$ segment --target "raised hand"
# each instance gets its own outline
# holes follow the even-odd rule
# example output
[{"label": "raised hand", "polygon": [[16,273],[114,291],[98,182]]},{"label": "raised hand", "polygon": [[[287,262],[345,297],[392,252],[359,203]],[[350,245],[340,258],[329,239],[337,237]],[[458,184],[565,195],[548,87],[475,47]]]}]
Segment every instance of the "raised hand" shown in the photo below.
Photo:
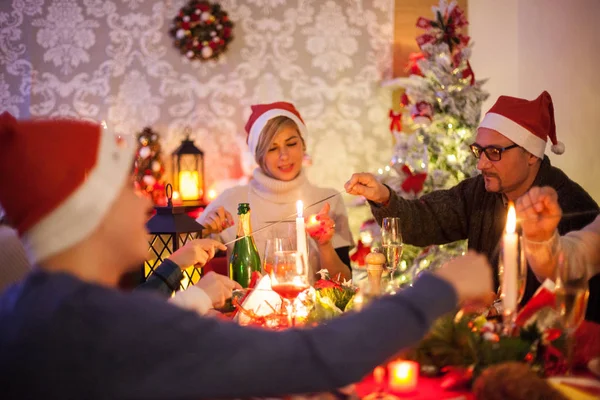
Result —
[{"label": "raised hand", "polygon": [[335,223],[329,215],[330,207],[329,203],[326,202],[318,214],[307,218],[306,225],[306,232],[321,246],[328,244],[335,234]]},{"label": "raised hand", "polygon": [[388,188],[377,180],[375,176],[369,173],[354,173],[344,186],[347,193],[355,195],[363,196],[368,200],[378,203],[387,203],[390,197],[390,192]]},{"label": "raised hand", "polygon": [[203,232],[203,236],[208,234],[219,233],[228,228],[234,225],[235,221],[231,213],[229,213],[224,207],[220,207],[207,214],[203,214],[200,218],[200,222],[204,228]]},{"label": "raised hand", "polygon": [[200,280],[195,286],[203,290],[208,295],[211,300],[213,307],[222,307],[227,299],[231,298],[233,290],[242,288],[238,283],[224,276],[211,271],[203,277]]},{"label": "raised hand", "polygon": [[520,221],[524,236],[529,240],[541,242],[549,240],[553,235],[557,227],[562,215],[562,211],[558,203],[558,196],[556,191],[550,187],[533,187],[526,193],[517,200],[516,205],[517,216]]},{"label": "raised hand", "polygon": [[226,246],[216,240],[208,239],[196,239],[189,242],[184,246],[172,254],[169,259],[179,266],[182,270],[191,266],[201,267],[204,266],[207,262],[213,258],[217,250],[227,250]]},{"label": "raised hand", "polygon": [[454,287],[458,297],[459,303],[465,303],[474,304],[479,303],[488,305],[493,299],[492,269],[486,257],[473,251],[469,251],[465,256],[458,257],[451,260],[435,272],[438,276],[447,281]]}]

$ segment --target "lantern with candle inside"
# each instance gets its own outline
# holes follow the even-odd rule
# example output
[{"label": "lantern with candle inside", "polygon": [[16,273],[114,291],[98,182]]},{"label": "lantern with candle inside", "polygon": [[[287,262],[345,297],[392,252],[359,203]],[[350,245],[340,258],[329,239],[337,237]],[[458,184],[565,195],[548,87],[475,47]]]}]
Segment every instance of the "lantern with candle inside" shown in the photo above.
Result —
[{"label": "lantern with candle inside", "polygon": [[181,199],[185,205],[200,205],[204,200],[205,191],[204,166],[204,152],[194,145],[194,141],[190,139],[191,130],[188,126],[185,131],[186,138],[182,142],[180,146],[172,153],[172,159],[173,181],[174,189],[178,192]]},{"label": "lantern with candle inside", "polygon": [[397,361],[390,362],[388,366],[389,378],[389,389],[395,392],[411,392],[416,390],[419,374],[419,365],[417,362],[404,360],[395,360]]},{"label": "lantern with candle inside", "polygon": [[[173,206],[172,187],[169,183],[165,189],[167,200],[167,206],[163,207],[155,206],[155,213],[149,220],[146,225],[147,229],[150,233],[148,255],[143,267],[143,278],[145,279],[165,260],[173,253],[189,241],[201,237],[203,226],[198,223],[191,217],[185,213],[184,207]],[[181,282],[181,288],[186,289],[189,285],[197,283],[201,276],[200,270],[190,266],[183,271],[184,276]]]},{"label": "lantern with candle inside", "polygon": [[514,327],[518,304],[522,300],[525,290],[527,278],[527,265],[524,251],[521,239],[516,231],[516,214],[513,202],[510,202],[508,210],[505,232],[501,242],[498,268],[499,278],[499,294],[502,301],[504,322],[505,322],[505,332],[509,335]]}]

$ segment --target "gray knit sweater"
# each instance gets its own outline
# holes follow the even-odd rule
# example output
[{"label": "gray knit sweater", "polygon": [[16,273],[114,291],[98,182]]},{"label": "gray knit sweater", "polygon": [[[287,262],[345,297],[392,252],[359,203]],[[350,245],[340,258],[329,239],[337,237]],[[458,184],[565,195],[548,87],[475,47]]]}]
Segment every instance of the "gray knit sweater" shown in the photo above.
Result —
[{"label": "gray knit sweater", "polygon": [[[501,194],[486,191],[483,177],[479,175],[465,180],[451,189],[432,192],[416,200],[403,199],[393,192],[388,205],[384,207],[371,202],[371,211],[379,223],[385,217],[400,217],[404,243],[419,246],[450,243],[459,240],[468,239],[469,248],[487,255],[494,268],[495,287],[498,287],[497,265],[498,261],[498,247],[505,226],[507,211]],[[559,204],[565,214],[582,211],[598,210],[598,205],[583,188],[571,180],[559,169],[552,166],[548,158],[545,156],[532,186],[551,186],[558,192]],[[590,294],[587,318],[600,322],[600,276],[596,276],[590,282]],[[573,230],[581,229],[595,219],[594,214],[570,217],[564,217],[557,228],[561,235]],[[526,302],[540,285],[530,269],[523,303]]]}]

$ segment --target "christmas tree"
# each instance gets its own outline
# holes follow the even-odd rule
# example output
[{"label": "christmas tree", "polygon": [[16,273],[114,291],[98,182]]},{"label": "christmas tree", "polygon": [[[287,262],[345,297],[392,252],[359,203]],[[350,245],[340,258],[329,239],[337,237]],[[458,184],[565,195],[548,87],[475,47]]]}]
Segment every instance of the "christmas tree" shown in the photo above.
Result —
[{"label": "christmas tree", "polygon": [[138,146],[135,157],[134,166],[135,185],[137,189],[146,193],[150,196],[155,204],[160,205],[164,205],[165,201],[165,195],[164,190],[165,186],[163,178],[165,170],[161,157],[161,146],[159,142],[159,135],[150,128],[147,127],[137,134],[137,140]]},{"label": "christmas tree", "polygon": [[[416,38],[421,52],[411,55],[408,66],[410,74],[409,78],[398,78],[392,81],[392,86],[404,88],[400,106],[401,112],[390,111],[390,129],[395,141],[394,152],[389,166],[379,169],[378,178],[405,198],[413,199],[432,191],[451,188],[464,179],[477,175],[476,160],[471,154],[469,146],[474,140],[480,118],[482,102],[489,96],[482,88],[484,81],[476,80],[469,62],[472,47],[467,36],[461,32],[468,23],[463,11],[453,2],[448,4],[445,0],[441,0],[438,6],[433,6],[434,19],[418,18],[417,27],[424,29],[424,33]],[[417,270],[429,267],[431,261],[445,259],[444,255],[454,255],[464,249],[464,243],[449,246],[420,249],[405,245],[402,269],[407,269],[414,263]]]}]

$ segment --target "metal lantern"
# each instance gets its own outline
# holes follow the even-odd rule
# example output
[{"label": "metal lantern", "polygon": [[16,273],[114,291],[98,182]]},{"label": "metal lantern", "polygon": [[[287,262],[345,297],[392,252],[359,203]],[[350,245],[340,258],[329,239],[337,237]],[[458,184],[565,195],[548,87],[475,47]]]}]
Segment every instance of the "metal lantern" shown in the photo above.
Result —
[{"label": "metal lantern", "polygon": [[186,137],[178,148],[172,154],[173,185],[184,205],[196,205],[203,202],[205,193],[204,160],[204,152],[195,146],[193,140],[190,140],[191,129],[188,127],[185,131]]},{"label": "metal lantern", "polygon": [[[187,242],[201,237],[203,227],[191,217],[186,214],[184,207],[174,207],[172,201],[173,187],[168,183],[166,187],[167,206],[163,207],[159,206],[155,207],[156,213],[149,220],[146,225],[150,234],[148,256],[144,264],[143,271],[144,280],[165,260],[178,249],[186,244]],[[191,266],[183,271],[184,277],[181,282],[181,288],[186,289],[189,285],[197,283],[201,276],[201,270]]]}]

